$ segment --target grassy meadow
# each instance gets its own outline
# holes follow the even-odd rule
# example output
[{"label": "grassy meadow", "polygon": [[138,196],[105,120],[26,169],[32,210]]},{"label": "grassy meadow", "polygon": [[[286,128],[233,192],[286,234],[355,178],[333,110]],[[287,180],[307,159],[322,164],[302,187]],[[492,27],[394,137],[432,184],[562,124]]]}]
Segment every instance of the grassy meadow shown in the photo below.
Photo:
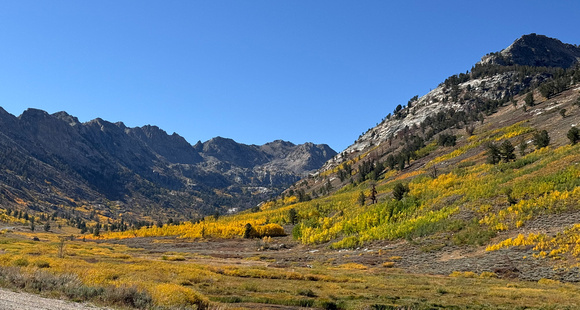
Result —
[{"label": "grassy meadow", "polygon": [[[383,246],[402,244],[412,245],[422,239],[436,240],[425,252],[436,252],[448,249],[469,249],[492,252],[524,248],[533,251],[532,259],[539,264],[569,268],[577,267],[580,253],[580,225],[556,226],[533,230],[527,225],[543,216],[576,214],[580,209],[580,144],[553,144],[546,147],[534,147],[531,143],[539,125],[527,119],[500,127],[480,126],[472,136],[457,130],[458,141],[454,148],[430,143],[417,151],[409,168],[401,170],[386,169],[373,180],[348,181],[340,184],[333,174],[342,167],[306,180],[303,187],[319,188],[321,184],[329,184],[331,194],[305,199],[289,194],[238,214],[226,216],[209,216],[200,221],[146,226],[119,231],[101,231],[91,234],[79,234],[76,228],[66,226],[66,221],[55,219],[60,228],[29,230],[30,221],[3,212],[0,217],[6,228],[0,237],[0,285],[57,297],[122,308],[165,309],[253,309],[310,307],[328,309],[575,309],[580,303],[580,285],[551,279],[523,281],[488,271],[477,273],[463,269],[441,276],[408,271],[400,261],[406,258],[386,255]],[[486,144],[506,142],[516,145],[526,144],[517,153],[516,159],[488,164]],[[354,168],[350,174],[351,180],[372,150],[346,162]],[[230,249],[206,252],[203,248],[229,240]],[[355,259],[360,248],[370,248],[370,263]],[[394,199],[393,191],[403,189],[401,199]],[[369,202],[374,188],[377,202]],[[98,214],[98,222],[112,221]],[[267,245],[286,244],[274,250]],[[343,255],[340,262],[333,259],[337,255]],[[164,246],[153,250],[155,243]]]}]

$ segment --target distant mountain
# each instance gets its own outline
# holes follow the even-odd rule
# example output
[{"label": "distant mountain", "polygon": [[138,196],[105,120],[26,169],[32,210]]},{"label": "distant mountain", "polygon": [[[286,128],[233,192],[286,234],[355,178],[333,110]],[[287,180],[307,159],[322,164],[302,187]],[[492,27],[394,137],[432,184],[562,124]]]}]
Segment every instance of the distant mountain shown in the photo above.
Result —
[{"label": "distant mountain", "polygon": [[0,108],[0,204],[5,205],[21,204],[40,211],[57,210],[61,212],[82,205],[105,212],[109,215],[121,213],[137,219],[145,215],[153,219],[177,218],[183,219],[216,212],[223,213],[235,208],[239,210],[254,206],[262,200],[277,194],[286,187],[318,168],[336,153],[328,146],[309,143],[298,145],[279,140],[261,146],[240,144],[232,140],[219,137],[192,145],[176,133],[170,135],[156,126],[129,128],[122,123],[113,123],[98,119],[83,123],[65,112],[50,114],[42,110],[28,109],[17,118]]}]

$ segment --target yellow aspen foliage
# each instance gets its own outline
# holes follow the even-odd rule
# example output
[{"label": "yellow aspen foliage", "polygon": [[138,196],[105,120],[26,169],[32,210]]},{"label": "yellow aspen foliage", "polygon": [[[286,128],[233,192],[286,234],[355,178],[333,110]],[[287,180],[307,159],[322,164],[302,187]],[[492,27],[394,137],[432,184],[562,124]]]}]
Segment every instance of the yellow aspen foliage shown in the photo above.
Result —
[{"label": "yellow aspen foliage", "polygon": [[242,221],[244,220],[232,221],[208,221],[197,223],[186,222],[179,225],[165,225],[162,227],[152,227],[148,228],[144,227],[138,230],[133,230],[122,232],[110,232],[99,236],[89,235],[86,239],[122,239],[140,237],[178,236],[184,238],[196,239],[209,237],[220,238],[230,238],[243,236],[246,224],[252,225],[253,232],[252,237],[277,236],[281,236],[285,235],[283,227],[278,224],[271,223],[269,224],[264,224],[264,220]]},{"label": "yellow aspen foliage", "polygon": [[504,248],[519,246],[524,246],[535,245],[544,239],[546,235],[530,233],[528,236],[522,234],[518,234],[518,236],[514,238],[510,238],[503,241],[497,244],[491,245],[486,248],[486,251],[495,251]]}]

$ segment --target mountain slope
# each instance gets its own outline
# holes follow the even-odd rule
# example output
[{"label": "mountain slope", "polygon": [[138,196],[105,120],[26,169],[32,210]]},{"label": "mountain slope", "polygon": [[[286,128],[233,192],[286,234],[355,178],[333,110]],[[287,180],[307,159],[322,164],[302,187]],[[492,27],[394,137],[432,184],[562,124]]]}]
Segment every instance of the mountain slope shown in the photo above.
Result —
[{"label": "mountain slope", "polygon": [[[129,128],[122,123],[111,123],[101,119],[97,119],[84,123],[65,112],[59,112],[51,115],[42,110],[28,109],[17,118],[0,108],[0,153],[3,163],[0,179],[1,202],[5,205],[25,204],[41,210],[60,209],[85,204],[109,214],[130,212],[128,216],[136,220],[144,216],[154,219],[163,219],[170,217],[186,219],[202,213],[224,212],[232,208],[242,209],[254,206],[261,200],[277,193],[320,165],[336,153],[324,145],[295,145],[289,142],[277,141],[261,146],[239,144],[230,139],[215,138],[200,145],[192,146],[182,137],[175,133],[170,135],[156,126]],[[272,145],[284,144],[283,149]],[[111,213],[111,208],[120,211]],[[303,158],[295,155],[302,154]]]},{"label": "mountain slope", "polygon": [[[499,52],[484,56],[472,69],[468,74],[460,74],[452,76],[424,96],[412,98],[406,105],[400,105],[393,113],[389,113],[378,126],[369,129],[350,146],[325,165],[323,171],[336,166],[345,160],[345,155],[363,152],[379,144],[394,138],[399,133],[418,127],[422,130],[431,126],[437,117],[444,118],[439,112],[446,113],[452,111],[456,123],[460,117],[460,123],[479,121],[487,115],[496,111],[499,106],[506,103],[515,96],[526,92],[545,81],[559,81],[564,69],[577,65],[580,60],[580,48],[570,44],[565,44],[556,39],[534,34],[522,36],[507,48]],[[577,69],[567,79],[561,88],[566,89],[570,84],[580,80],[580,73]],[[426,136],[430,138],[443,128],[432,128],[434,130]],[[500,57],[514,59],[509,61],[498,61]]]},{"label": "mountain slope", "polygon": [[[195,238],[240,236],[246,223],[261,233],[275,223],[287,226],[296,241],[316,249],[316,254],[337,265],[354,261],[370,265],[380,264],[388,257],[396,257],[389,264],[420,273],[484,272],[492,276],[530,280],[550,278],[562,281],[579,281],[577,263],[580,250],[575,242],[580,236],[580,143],[580,134],[573,130],[580,125],[580,68],[576,65],[568,69],[479,62],[469,73],[452,76],[427,95],[413,99],[404,107],[400,106],[380,124],[363,135],[351,146],[326,163],[318,172],[296,183],[276,199],[263,203],[258,210],[237,215],[161,229],[141,229],[132,236],[146,236],[157,233]],[[130,233],[111,233],[103,238],[130,238]],[[353,255],[337,255],[334,249],[353,251]]]}]

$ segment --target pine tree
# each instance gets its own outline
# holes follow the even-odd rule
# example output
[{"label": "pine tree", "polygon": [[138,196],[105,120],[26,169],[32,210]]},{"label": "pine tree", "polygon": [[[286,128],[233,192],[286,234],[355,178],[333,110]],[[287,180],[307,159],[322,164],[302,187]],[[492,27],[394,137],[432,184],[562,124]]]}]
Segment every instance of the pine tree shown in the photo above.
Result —
[{"label": "pine tree", "polygon": [[522,140],[518,146],[519,150],[520,156],[524,156],[528,145],[526,141]]},{"label": "pine tree", "polygon": [[530,106],[534,106],[535,102],[534,103],[533,90],[526,95],[526,96],[524,100],[526,104],[526,105]]},{"label": "pine tree", "polygon": [[515,160],[516,156],[514,152],[516,150],[515,149],[509,140],[506,140],[501,144],[500,149],[500,153],[502,158],[505,162],[509,162],[510,161]]},{"label": "pine tree", "polygon": [[567,136],[573,146],[574,145],[579,141],[580,141],[580,131],[577,127],[573,127],[568,131]]},{"label": "pine tree", "polygon": [[298,220],[298,218],[296,210],[293,208],[291,208],[288,213],[289,221],[292,225],[296,224]]},{"label": "pine tree", "polygon": [[493,143],[489,143],[487,146],[487,162],[490,164],[496,164],[500,162],[501,158],[501,153],[499,148]]},{"label": "pine tree", "polygon": [[393,191],[393,198],[396,200],[402,200],[407,192],[409,192],[409,188],[401,183],[398,183],[394,186]]},{"label": "pine tree", "polygon": [[550,138],[547,131],[545,130],[543,130],[540,132],[535,133],[533,138],[533,142],[537,149],[539,149],[548,146],[550,142]]},{"label": "pine tree", "polygon": [[243,238],[247,239],[251,238],[252,226],[250,223],[247,223],[244,228],[244,231]]}]

